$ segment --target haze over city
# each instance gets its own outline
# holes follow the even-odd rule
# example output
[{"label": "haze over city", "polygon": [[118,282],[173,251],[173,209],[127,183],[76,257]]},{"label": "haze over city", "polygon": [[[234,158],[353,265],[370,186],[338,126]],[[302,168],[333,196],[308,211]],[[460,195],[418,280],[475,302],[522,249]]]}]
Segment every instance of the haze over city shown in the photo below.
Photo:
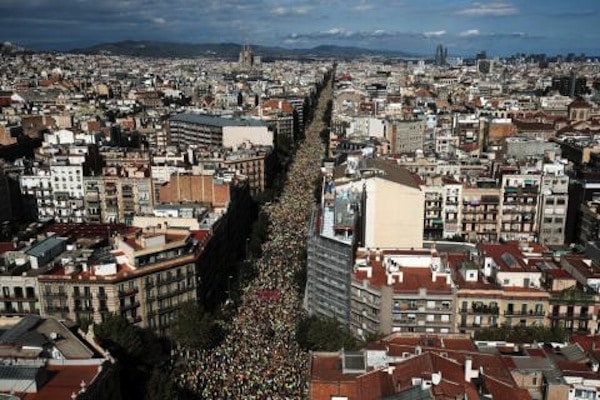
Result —
[{"label": "haze over city", "polygon": [[556,54],[577,53],[597,55],[600,35],[595,23],[600,13],[600,3],[592,0],[513,1],[495,0],[478,2],[463,0],[438,1],[390,0],[371,1],[361,0],[342,1],[292,0],[209,0],[200,2],[189,0],[162,1],[158,0],[110,0],[100,1],[78,0],[3,0],[0,4],[0,39],[35,49],[68,50],[100,43],[128,40],[153,40],[194,43],[224,42],[251,43],[272,46],[307,48],[324,44],[404,51],[412,54],[431,55],[439,42],[447,46],[451,55],[471,55],[481,50],[487,50],[488,54],[502,56],[519,52]]}]

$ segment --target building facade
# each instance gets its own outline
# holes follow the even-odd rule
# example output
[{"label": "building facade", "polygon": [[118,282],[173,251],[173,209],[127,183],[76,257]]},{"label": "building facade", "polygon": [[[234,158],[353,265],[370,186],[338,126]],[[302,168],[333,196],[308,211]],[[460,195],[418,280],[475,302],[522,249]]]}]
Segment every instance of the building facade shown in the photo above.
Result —
[{"label": "building facade", "polygon": [[122,316],[141,327],[148,328],[162,334],[167,332],[179,306],[184,303],[193,301],[197,298],[196,263],[203,244],[187,231],[168,230],[163,227],[138,230],[129,234],[119,235],[114,238],[115,251],[102,250],[93,255],[87,262],[77,262],[77,258],[55,268],[48,273],[39,277],[42,314],[75,321],[87,320],[99,324],[110,313]]}]

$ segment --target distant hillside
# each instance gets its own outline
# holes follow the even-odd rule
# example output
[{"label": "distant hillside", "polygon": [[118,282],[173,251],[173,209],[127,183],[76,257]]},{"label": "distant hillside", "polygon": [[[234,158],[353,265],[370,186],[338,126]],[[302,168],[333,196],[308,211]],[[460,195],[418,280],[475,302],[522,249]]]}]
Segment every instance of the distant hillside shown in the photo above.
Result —
[{"label": "distant hillside", "polygon": [[24,48],[10,42],[6,41],[0,44],[0,54],[12,54],[21,53],[25,51],[25,49]]},{"label": "distant hillside", "polygon": [[[216,57],[233,60],[237,59],[242,46],[234,43],[210,43],[194,44],[148,41],[123,41],[123,42],[99,44],[91,47],[71,50],[70,53],[123,55],[143,57]],[[368,56],[404,57],[411,56],[407,53],[379,50],[372,50],[354,47],[343,47],[331,45],[325,45],[307,49],[288,49],[280,47],[271,47],[255,45],[251,45],[252,51],[264,59],[275,58],[312,58],[316,57],[353,58]]]}]

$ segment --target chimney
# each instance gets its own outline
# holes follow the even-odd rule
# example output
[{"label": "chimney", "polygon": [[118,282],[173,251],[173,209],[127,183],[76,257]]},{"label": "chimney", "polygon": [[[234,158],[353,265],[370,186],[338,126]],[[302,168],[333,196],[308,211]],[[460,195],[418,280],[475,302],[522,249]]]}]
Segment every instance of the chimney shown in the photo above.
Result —
[{"label": "chimney", "polygon": [[392,274],[387,274],[387,285],[390,286],[394,285],[395,281],[394,279],[394,275]]},{"label": "chimney", "polygon": [[471,382],[472,370],[472,358],[469,356],[468,355],[465,359],[465,366],[464,364],[465,370],[465,381],[467,382]]}]

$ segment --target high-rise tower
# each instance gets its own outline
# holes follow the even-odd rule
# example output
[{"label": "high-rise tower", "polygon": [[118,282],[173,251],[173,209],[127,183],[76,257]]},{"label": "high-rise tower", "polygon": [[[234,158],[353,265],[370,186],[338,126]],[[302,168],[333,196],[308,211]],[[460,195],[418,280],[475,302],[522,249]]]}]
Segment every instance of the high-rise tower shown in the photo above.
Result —
[{"label": "high-rise tower", "polygon": [[435,59],[435,64],[438,66],[444,66],[446,65],[447,55],[447,48],[445,48],[442,44],[438,44],[436,48]]}]

